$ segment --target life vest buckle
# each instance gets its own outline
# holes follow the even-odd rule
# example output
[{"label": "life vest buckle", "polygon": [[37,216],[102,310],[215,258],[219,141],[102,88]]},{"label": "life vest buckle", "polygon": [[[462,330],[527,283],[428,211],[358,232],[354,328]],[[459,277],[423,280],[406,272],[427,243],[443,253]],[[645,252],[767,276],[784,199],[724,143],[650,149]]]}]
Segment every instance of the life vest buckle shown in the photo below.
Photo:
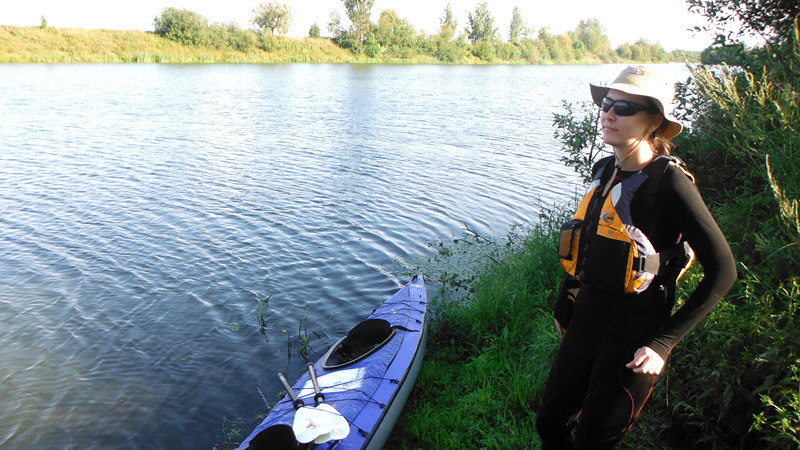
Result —
[{"label": "life vest buckle", "polygon": [[635,272],[644,272],[647,264],[647,258],[645,257],[637,257],[633,259],[633,260],[631,269]]}]

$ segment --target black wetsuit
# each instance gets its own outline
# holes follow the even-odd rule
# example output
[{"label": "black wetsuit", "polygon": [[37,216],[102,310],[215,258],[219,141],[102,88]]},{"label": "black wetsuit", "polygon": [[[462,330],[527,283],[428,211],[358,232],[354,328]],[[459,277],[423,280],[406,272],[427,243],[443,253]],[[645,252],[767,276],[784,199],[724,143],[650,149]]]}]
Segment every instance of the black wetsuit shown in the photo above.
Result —
[{"label": "black wetsuit", "polygon": [[[613,448],[630,428],[650,395],[657,379],[655,375],[637,374],[625,367],[639,347],[648,346],[666,360],[671,349],[712,310],[736,280],[735,263],[728,244],[691,180],[677,167],[670,165],[659,183],[655,198],[655,208],[646,207],[644,198],[636,193],[631,206],[633,224],[643,230],[657,251],[669,248],[681,233],[693,249],[704,271],[704,278],[679,310],[672,315],[673,305],[662,284],[655,282],[641,294],[614,294],[583,284],[574,302],[571,321],[564,336],[548,378],[537,414],[537,427],[545,449],[600,449]],[[620,172],[618,177],[623,179],[635,172]],[[573,422],[575,426],[574,443],[570,435]]]}]

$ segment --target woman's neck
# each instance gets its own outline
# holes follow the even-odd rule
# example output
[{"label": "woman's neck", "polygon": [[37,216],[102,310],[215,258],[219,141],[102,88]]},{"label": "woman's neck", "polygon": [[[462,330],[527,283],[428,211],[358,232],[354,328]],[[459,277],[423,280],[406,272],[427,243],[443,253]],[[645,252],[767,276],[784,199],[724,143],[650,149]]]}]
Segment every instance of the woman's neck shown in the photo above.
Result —
[{"label": "woman's neck", "polygon": [[624,149],[616,147],[613,148],[617,164],[625,171],[633,171],[640,170],[648,164],[655,157],[655,153],[652,149],[647,141],[642,140],[637,146],[632,149]]}]

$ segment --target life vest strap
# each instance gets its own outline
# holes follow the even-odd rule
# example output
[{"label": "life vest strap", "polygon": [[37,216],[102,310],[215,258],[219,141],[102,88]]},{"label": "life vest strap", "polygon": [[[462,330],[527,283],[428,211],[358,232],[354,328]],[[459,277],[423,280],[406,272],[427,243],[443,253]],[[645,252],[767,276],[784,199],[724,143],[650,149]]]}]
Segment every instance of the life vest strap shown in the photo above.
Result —
[{"label": "life vest strap", "polygon": [[638,257],[634,258],[633,265],[633,270],[639,272],[647,272],[655,275],[666,276],[673,268],[669,267],[666,263],[673,260],[684,257],[688,257],[692,253],[691,249],[686,241],[682,242],[670,248],[653,255]]}]

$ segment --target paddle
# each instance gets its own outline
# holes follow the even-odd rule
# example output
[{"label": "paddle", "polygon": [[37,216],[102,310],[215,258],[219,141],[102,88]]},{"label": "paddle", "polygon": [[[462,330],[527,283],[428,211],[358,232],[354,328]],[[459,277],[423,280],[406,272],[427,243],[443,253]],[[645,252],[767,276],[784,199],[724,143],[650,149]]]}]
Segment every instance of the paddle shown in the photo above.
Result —
[{"label": "paddle", "polygon": [[319,387],[313,363],[308,363],[308,369],[315,392],[314,399],[317,404],[317,410],[322,411],[329,415],[333,428],[327,433],[319,435],[314,441],[317,445],[333,440],[339,440],[348,436],[350,431],[349,424],[344,416],[331,405],[324,403],[325,396]]},{"label": "paddle", "polygon": [[328,412],[311,407],[306,407],[303,401],[297,397],[283,375],[279,373],[279,377],[287,391],[292,398],[294,407],[296,411],[292,426],[292,429],[298,442],[305,444],[310,442],[324,435],[328,435],[334,430],[335,424],[330,413]]},{"label": "paddle", "polygon": [[282,383],[289,394],[292,398],[294,407],[296,410],[304,406],[304,402],[295,395],[295,394],[282,373],[278,373],[279,378]]}]

